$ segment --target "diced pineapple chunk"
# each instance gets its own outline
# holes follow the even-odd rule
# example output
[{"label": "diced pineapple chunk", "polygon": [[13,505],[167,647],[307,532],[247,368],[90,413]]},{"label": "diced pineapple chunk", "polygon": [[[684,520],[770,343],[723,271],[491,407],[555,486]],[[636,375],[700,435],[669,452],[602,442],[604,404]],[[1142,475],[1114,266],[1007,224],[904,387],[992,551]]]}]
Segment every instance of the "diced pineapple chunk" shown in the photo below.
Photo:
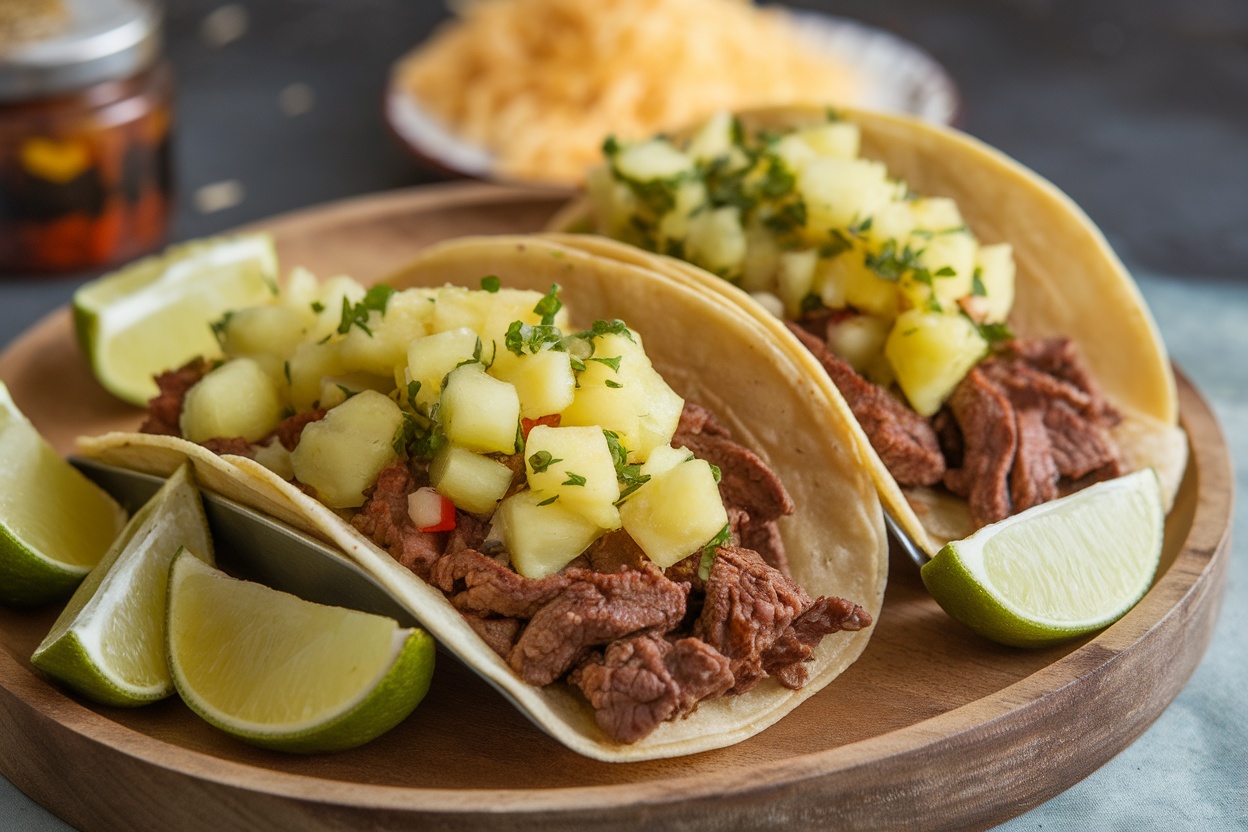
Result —
[{"label": "diced pineapple chunk", "polygon": [[863,373],[882,355],[886,339],[892,326],[892,322],[881,317],[870,315],[854,315],[829,324],[827,328],[827,345],[832,352],[847,362],[859,373]]},{"label": "diced pineapple chunk", "polygon": [[615,432],[626,448],[635,449],[641,446],[640,417],[651,409],[645,386],[639,377],[639,372],[651,366],[640,344],[640,338],[633,332],[634,341],[622,335],[608,334],[594,338],[594,355],[584,360],[586,369],[580,372],[573,402],[561,413],[561,424],[565,426],[598,426]]},{"label": "diced pineapple chunk", "polygon": [[305,314],[287,306],[275,304],[245,308],[231,313],[226,320],[223,335],[223,352],[229,357],[269,355],[284,359],[293,353],[312,323],[314,317],[310,309],[304,309]]},{"label": "diced pineapple chunk", "polygon": [[625,147],[615,156],[615,168],[622,176],[636,181],[645,182],[670,179],[692,171],[694,167],[694,160],[680,151],[667,140],[662,138],[655,138]]},{"label": "diced pineapple chunk", "polygon": [[772,233],[755,220],[748,224],[745,232],[746,240],[746,250],[742,261],[740,284],[742,289],[748,292],[756,292],[761,291],[774,292],[781,251]]},{"label": "diced pineapple chunk", "polygon": [[705,460],[694,459],[679,464],[643,485],[619,508],[623,527],[651,560],[665,569],[704,546],[724,528],[728,520],[711,467]]},{"label": "diced pineapple chunk", "polygon": [[848,159],[854,159],[859,155],[860,133],[858,125],[847,121],[835,121],[827,123],[803,128],[796,133],[819,155]]},{"label": "diced pineapple chunk", "polygon": [[527,578],[541,578],[555,573],[580,554],[605,531],[588,520],[557,501],[541,504],[549,498],[532,491],[521,491],[503,500],[494,518],[514,567],[518,573]]},{"label": "diced pineapple chunk", "polygon": [[937,197],[930,197],[913,200],[910,205],[916,227],[931,233],[943,232],[964,226],[963,219],[955,201],[949,198]]},{"label": "diced pineapple chunk", "polygon": [[[487,301],[484,307],[485,312],[479,332],[486,347],[485,356],[487,364],[491,357],[499,357],[506,351],[504,339],[511,324],[516,320],[529,325],[535,325],[541,323],[541,316],[533,310],[542,299],[542,293],[533,291],[502,288],[495,293],[486,295]],[[561,308],[555,319],[556,327],[566,320],[566,312]]]},{"label": "diced pineapple chunk", "polygon": [[916,240],[911,244],[916,248],[922,248],[917,260],[930,274],[932,280],[930,290],[925,285],[924,289],[933,292],[943,309],[952,310],[957,300],[971,293],[972,287],[976,253],[978,246],[973,236],[964,231],[943,231],[925,239]]},{"label": "diced pineapple chunk", "polygon": [[493,511],[505,495],[513,480],[513,472],[508,466],[492,458],[477,454],[453,444],[445,444],[435,454],[429,466],[430,481],[436,491],[450,500],[457,508],[473,514],[486,515]]},{"label": "diced pineapple chunk", "polygon": [[850,160],[832,157],[822,157],[807,164],[797,177],[797,188],[805,201],[807,209],[807,227],[819,234],[830,228],[846,228],[855,222],[866,219],[894,199],[898,192],[898,184],[887,178],[887,170],[882,163],[859,159]]},{"label": "diced pineapple chunk", "polygon": [[820,294],[830,308],[835,308],[826,302],[832,296],[838,295],[844,298],[845,304],[861,312],[891,319],[897,314],[899,303],[899,292],[897,283],[880,277],[866,262],[867,253],[863,248],[857,246],[831,259],[820,274],[823,283]]},{"label": "diced pineapple chunk", "polygon": [[318,404],[322,388],[322,381],[325,377],[341,375],[345,370],[340,354],[338,342],[319,343],[315,342],[304,342],[298,346],[284,368],[286,378],[289,380],[289,395],[292,406],[298,411],[310,410]]},{"label": "diced pineapple chunk", "polygon": [[302,266],[292,268],[281,290],[279,297],[279,303],[301,313],[315,314],[311,308],[312,304],[318,300],[320,288],[319,282],[314,274]]},{"label": "diced pineapple chunk", "polygon": [[747,246],[745,232],[741,224],[739,207],[727,206],[718,209],[704,211],[689,219],[686,253],[690,260],[711,272],[725,276],[735,276],[741,272]]},{"label": "diced pineapple chunk", "polygon": [[601,528],[614,529],[620,526],[619,514],[614,504],[619,498],[620,491],[612,455],[602,429],[597,427],[552,427],[537,425],[530,432],[525,446],[526,472],[530,489],[546,498],[555,497],[567,508],[580,514]]},{"label": "diced pineapple chunk", "polygon": [[788,133],[781,137],[771,145],[770,149],[773,154],[782,161],[786,169],[795,174],[801,171],[805,166],[820,155],[801,133]]},{"label": "diced pineapple chunk", "polygon": [[684,447],[676,448],[669,445],[653,448],[649,457],[639,470],[640,475],[649,477],[653,479],[671,470],[680,464],[690,461],[695,458],[693,452]]},{"label": "diced pineapple chunk", "polygon": [[699,180],[684,180],[675,187],[673,205],[661,218],[657,229],[660,237],[683,242],[689,236],[691,220],[696,214],[704,213],[707,201],[706,186]]},{"label": "diced pineapple chunk", "polygon": [[1015,267],[1011,246],[1007,243],[979,247],[976,263],[980,281],[984,290],[984,296],[976,301],[982,301],[983,322],[1002,322],[1006,320],[1012,307],[1014,299]]},{"label": "diced pineapple chunk", "polygon": [[888,241],[906,241],[915,229],[916,222],[910,202],[896,201],[883,206],[872,215],[870,225],[863,233],[866,238],[878,246]]},{"label": "diced pineapple chunk", "polygon": [[592,204],[594,215],[594,226],[599,232],[612,237],[628,236],[632,230],[629,218],[638,211],[637,201],[628,185],[615,179],[610,168],[606,164],[591,169],[587,174],[586,188]]},{"label": "diced pineapple chunk", "polygon": [[472,360],[480,340],[476,332],[467,328],[458,328],[433,334],[412,341],[407,351],[409,380],[421,384],[414,404],[425,413],[439,399],[444,378],[461,363]]},{"label": "diced pineapple chunk", "polygon": [[895,371],[896,380],[914,410],[924,416],[932,416],[970,369],[986,354],[988,346],[973,323],[959,314],[945,314],[913,309],[899,315],[885,345],[885,355]]},{"label": "diced pineapple chunk", "polygon": [[356,372],[336,376],[327,376],[322,381],[319,403],[321,407],[329,409],[337,406],[348,398],[365,390],[372,390],[388,395],[394,388],[393,378],[377,376],[368,373]]},{"label": "diced pineapple chunk", "polygon": [[626,445],[632,453],[630,458],[645,462],[653,449],[667,445],[677,429],[684,405],[684,399],[672,390],[660,374],[651,367],[636,369],[636,379],[645,392],[647,407],[639,416],[637,445],[633,447]]},{"label": "diced pineapple chunk", "polygon": [[784,303],[786,317],[793,318],[800,316],[804,301],[813,291],[816,268],[819,259],[817,249],[808,249],[801,251],[784,252],[780,256],[780,267],[778,271],[776,293]]},{"label": "diced pineapple chunk", "polygon": [[367,324],[369,331],[356,326],[350,328],[340,346],[343,363],[348,371],[358,370],[377,375],[391,375],[394,368],[406,362],[409,345],[412,341],[427,335],[435,306],[424,293],[413,290],[394,293],[388,300],[384,314],[375,310],[371,312]]},{"label": "diced pineapple chunk", "polygon": [[248,358],[236,358],[209,372],[186,393],[180,420],[180,427],[184,437],[193,442],[202,442],[211,438],[242,437],[250,442],[256,441],[272,431],[280,421],[283,407],[281,398],[271,378],[255,360]]},{"label": "diced pineapple chunk", "polygon": [[519,400],[515,388],[510,384],[489,376],[480,363],[462,365],[448,374],[439,402],[439,420],[448,439],[453,443],[481,453],[501,452],[510,454],[516,450],[516,441],[519,424]]},{"label": "diced pineapple chunk", "polygon": [[395,437],[403,422],[403,416],[398,406],[387,397],[374,391],[364,391],[329,411],[323,419],[307,424],[291,457],[292,470],[299,481],[315,489],[317,498],[330,507],[343,508],[363,505],[363,490],[374,483],[380,471],[399,456],[393,445]]},{"label": "diced pineapple chunk", "polygon": [[518,356],[504,348],[499,352],[489,371],[492,375],[515,386],[520,403],[520,414],[522,418],[534,419],[549,415],[562,413],[572,402],[575,394],[576,380],[567,351],[544,348],[535,353],[525,352]]},{"label": "diced pineapple chunk", "polygon": [[685,151],[686,155],[699,162],[710,162],[729,153],[734,146],[734,130],[733,117],[728,111],[722,110],[712,115],[697,131],[687,145]]},{"label": "diced pineapple chunk", "polygon": [[274,438],[269,443],[258,448],[253,457],[256,462],[268,469],[283,479],[289,480],[294,477],[293,466],[291,462],[291,453],[278,439]]},{"label": "diced pineapple chunk", "polygon": [[343,318],[344,301],[349,306],[360,302],[366,294],[366,289],[350,277],[339,275],[327,280],[319,286],[315,307],[308,307],[316,313],[315,322],[307,337],[311,341],[318,341],[337,332]]}]

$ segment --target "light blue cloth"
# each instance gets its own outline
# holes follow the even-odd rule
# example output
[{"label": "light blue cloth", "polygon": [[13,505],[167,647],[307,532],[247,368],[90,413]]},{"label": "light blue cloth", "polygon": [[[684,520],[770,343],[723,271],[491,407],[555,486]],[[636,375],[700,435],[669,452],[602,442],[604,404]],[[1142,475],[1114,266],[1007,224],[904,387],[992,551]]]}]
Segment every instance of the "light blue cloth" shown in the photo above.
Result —
[{"label": "light blue cloth", "polygon": [[[1235,511],[1234,542],[1228,583],[1217,628],[1206,657],[1177,699],[1139,740],[1099,770],[1059,796],[1000,827],[1003,832],[1096,832],[1151,830],[1248,830],[1248,560],[1248,511],[1241,502]],[[1136,274],[1175,360],[1215,409],[1233,454],[1238,495],[1248,494],[1248,284]],[[70,828],[0,777],[0,831],[65,832]]]}]

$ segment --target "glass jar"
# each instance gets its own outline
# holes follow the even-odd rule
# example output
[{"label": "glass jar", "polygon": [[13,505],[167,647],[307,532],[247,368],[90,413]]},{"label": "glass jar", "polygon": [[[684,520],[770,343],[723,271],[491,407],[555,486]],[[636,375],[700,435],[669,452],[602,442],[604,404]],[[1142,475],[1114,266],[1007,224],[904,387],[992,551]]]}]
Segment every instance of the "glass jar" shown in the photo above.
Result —
[{"label": "glass jar", "polygon": [[160,12],[150,0],[67,0],[68,21],[62,30],[35,41],[0,46],[0,274],[20,274],[83,271],[122,262],[161,246],[167,235],[171,202],[171,160],[172,84],[170,70],[160,54]]}]

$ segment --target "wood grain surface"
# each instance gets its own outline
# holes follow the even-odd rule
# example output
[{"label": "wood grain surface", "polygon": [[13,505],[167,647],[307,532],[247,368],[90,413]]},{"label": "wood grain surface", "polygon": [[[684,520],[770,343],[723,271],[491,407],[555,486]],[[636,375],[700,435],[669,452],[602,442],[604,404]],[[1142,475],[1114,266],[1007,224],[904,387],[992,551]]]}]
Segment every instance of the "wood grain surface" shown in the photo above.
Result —
[{"label": "wood grain surface", "polygon": [[[581,758],[539,732],[487,685],[448,658],[440,661],[429,697],[404,724],[365,747],[332,755],[289,756],[244,746],[200,721],[176,699],[133,710],[94,706],[59,690],[30,667],[29,657],[59,610],[0,611],[0,772],[37,801],[79,829],[186,830],[506,829],[785,828],[812,822],[822,829],[971,829],[991,826],[1035,806],[1089,774],[1142,733],[1183,688],[1209,642],[1227,572],[1233,482],[1226,447],[1211,410],[1188,381],[1180,377],[1181,411],[1192,449],[1191,463],[1168,523],[1161,569],[1152,590],[1125,618],[1099,634],[1054,649],[1023,651],[990,644],[947,618],[926,593],[912,564],[895,552],[883,612],[864,655],[838,679],[775,726],[737,746],[688,757],[633,764],[607,764]],[[344,272],[371,283],[428,243],[459,234],[538,230],[560,204],[552,194],[463,183],[370,197],[294,214],[263,224],[276,235],[284,265],[306,265],[323,278]],[[139,412],[118,403],[98,388],[74,346],[69,316],[63,309],[44,320],[0,355],[0,375],[19,405],[59,450],[68,451],[76,434],[138,426]]]}]

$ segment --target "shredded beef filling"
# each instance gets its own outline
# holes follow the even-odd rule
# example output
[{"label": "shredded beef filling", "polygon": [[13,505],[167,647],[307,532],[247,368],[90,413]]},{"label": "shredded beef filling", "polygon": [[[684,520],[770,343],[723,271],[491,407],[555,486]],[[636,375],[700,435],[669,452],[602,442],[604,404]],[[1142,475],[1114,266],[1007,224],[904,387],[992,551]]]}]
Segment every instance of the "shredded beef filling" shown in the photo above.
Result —
[{"label": "shredded beef filling", "polygon": [[180,419],[186,393],[193,386],[204,377],[211,368],[211,363],[202,358],[196,358],[176,370],[171,370],[156,376],[154,380],[159,390],[158,395],[149,400],[146,417],[140,428],[140,432],[159,435],[181,436]]},{"label": "shredded beef filling", "polygon": [[963,449],[962,465],[947,472],[944,484],[954,493],[967,498],[972,520],[976,526],[986,525],[1098,481],[1120,475],[1124,470],[1109,430],[1120,421],[1120,415],[1108,404],[1078,359],[1073,344],[1064,338],[1023,342],[1010,341],[973,369],[954,391],[948,405],[961,434]]},{"label": "shredded beef filling", "polygon": [[[826,327],[827,316],[816,316],[788,327],[822,365],[847,402],[887,470],[903,488],[940,484],[968,501],[971,520],[977,528],[1124,472],[1110,429],[1122,419],[1104,397],[1069,339],[1012,340],[995,348],[994,353],[972,369],[953,391],[945,408],[926,421],[885,389],[864,379],[829,350],[819,330]],[[742,536],[743,546],[759,542]]]},{"label": "shredded beef filling", "polygon": [[[690,715],[703,700],[748,691],[769,674],[791,689],[805,684],[813,650],[825,634],[869,626],[870,616],[855,604],[835,598],[812,599],[788,576],[786,555],[776,520],[794,511],[794,502],[761,458],[733,441],[730,432],[702,407],[687,403],[673,441],[720,468],[722,496],[730,519],[731,545],[718,548],[708,579],[699,576],[701,553],[696,553],[663,572],[623,530],[606,534],[559,573],[540,579],[524,578],[511,568],[499,541],[489,539],[489,521],[458,511],[452,532],[425,533],[416,528],[408,512],[408,495],[428,483],[427,471],[418,463],[399,459],[383,469],[349,522],[411,571],[442,591],[473,629],[525,682],[541,686],[564,679],[588,699],[605,734],[618,743],[637,742],[664,722]],[[176,434],[184,394],[208,368],[190,365],[160,378],[161,395],[152,401],[144,430]],[[290,451],[297,446],[304,427],[326,414],[320,409],[288,418],[270,435]],[[251,453],[255,447],[237,436],[203,443],[219,453]],[[502,460],[516,472],[515,490],[524,478],[524,457],[516,454]]]},{"label": "shredded beef filling", "polygon": [[930,423],[886,390],[862,377],[847,363],[831,352],[823,339],[810,333],[797,323],[789,322],[788,327],[821,364],[846,401],[885,466],[901,486],[920,486],[939,483],[947,467],[936,434]]}]

